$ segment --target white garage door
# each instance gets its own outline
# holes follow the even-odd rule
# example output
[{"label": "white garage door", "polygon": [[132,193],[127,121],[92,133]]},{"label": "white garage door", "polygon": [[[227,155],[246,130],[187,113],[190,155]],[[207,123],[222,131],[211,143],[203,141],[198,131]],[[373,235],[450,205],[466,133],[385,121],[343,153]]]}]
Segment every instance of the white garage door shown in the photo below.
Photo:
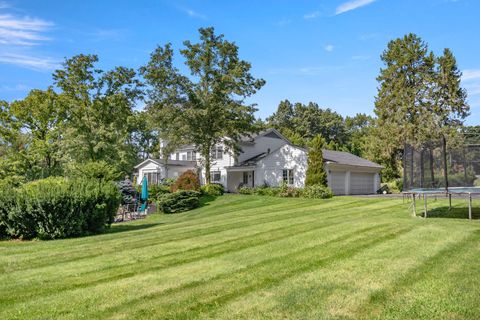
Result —
[{"label": "white garage door", "polygon": [[329,184],[329,185],[335,195],[345,195],[345,180],[346,172],[332,171],[331,170],[329,178],[330,179]]},{"label": "white garage door", "polygon": [[374,174],[370,173],[353,173],[352,171],[350,178],[350,193],[354,195],[357,194],[357,195],[364,194],[370,194],[374,193]]}]

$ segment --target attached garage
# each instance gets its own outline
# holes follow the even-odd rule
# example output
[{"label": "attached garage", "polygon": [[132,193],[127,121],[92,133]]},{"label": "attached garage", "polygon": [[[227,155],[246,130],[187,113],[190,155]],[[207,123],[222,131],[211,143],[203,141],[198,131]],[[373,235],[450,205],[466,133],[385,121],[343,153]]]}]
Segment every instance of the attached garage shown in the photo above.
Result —
[{"label": "attached garage", "polygon": [[329,150],[322,150],[328,177],[328,184],[335,195],[354,195],[373,194],[380,186],[380,177],[379,173],[382,168],[382,166],[370,161],[346,152],[333,151]]},{"label": "attached garage", "polygon": [[350,194],[354,195],[369,194],[375,192],[375,173],[363,173],[351,172],[350,177]]},{"label": "attached garage", "polygon": [[329,186],[332,190],[332,192],[336,195],[345,195],[346,189],[346,172],[344,171],[331,171],[328,178]]}]

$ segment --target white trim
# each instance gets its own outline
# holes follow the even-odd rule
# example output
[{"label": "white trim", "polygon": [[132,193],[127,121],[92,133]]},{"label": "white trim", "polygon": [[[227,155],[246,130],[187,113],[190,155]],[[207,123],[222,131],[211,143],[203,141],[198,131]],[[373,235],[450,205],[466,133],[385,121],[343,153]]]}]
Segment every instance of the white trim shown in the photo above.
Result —
[{"label": "white trim", "polygon": [[158,162],[153,159],[149,158],[150,159],[147,159],[143,161],[139,164],[134,167],[136,169],[140,168],[141,167],[145,164],[150,161],[158,165],[162,165],[162,164]]}]

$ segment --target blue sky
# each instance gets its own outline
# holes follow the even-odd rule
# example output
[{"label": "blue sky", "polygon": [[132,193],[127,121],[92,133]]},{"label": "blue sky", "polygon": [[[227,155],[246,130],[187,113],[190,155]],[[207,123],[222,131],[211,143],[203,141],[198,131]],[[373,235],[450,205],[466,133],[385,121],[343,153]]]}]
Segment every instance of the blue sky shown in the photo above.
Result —
[{"label": "blue sky", "polygon": [[389,40],[413,31],[427,41],[434,52],[440,54],[446,46],[454,52],[460,68],[464,73],[463,86],[467,89],[472,113],[467,122],[480,125],[480,49],[479,32],[480,0],[401,0],[256,1],[252,0],[236,1],[119,1],[38,1],[0,0],[0,98],[9,101],[23,98],[31,88],[45,88],[52,83],[51,74],[63,59],[79,53],[99,54],[101,68],[108,69],[118,65],[136,68],[145,63],[155,46],[171,42],[177,50],[185,39],[196,41],[199,27],[213,26],[228,39],[237,43],[242,58],[252,63],[254,75],[265,79],[267,83],[250,101],[258,103],[258,116],[264,118],[276,110],[279,101],[286,99],[296,102],[314,101],[323,107],[329,107],[344,115],[353,115],[358,112],[372,114],[377,86],[376,77],[382,64],[379,57]]}]

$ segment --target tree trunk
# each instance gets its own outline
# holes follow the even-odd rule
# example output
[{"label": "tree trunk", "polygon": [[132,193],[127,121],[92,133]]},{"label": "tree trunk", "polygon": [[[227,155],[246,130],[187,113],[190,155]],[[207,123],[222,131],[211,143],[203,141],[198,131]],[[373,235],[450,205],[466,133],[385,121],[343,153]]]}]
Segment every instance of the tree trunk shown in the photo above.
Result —
[{"label": "tree trunk", "polygon": [[432,148],[429,148],[429,157],[430,167],[431,183],[431,187],[434,188],[435,186],[434,166],[434,164],[433,152]]},{"label": "tree trunk", "polygon": [[210,147],[207,147],[206,151],[205,149],[204,159],[205,157],[205,183],[206,185],[210,184],[211,180],[210,171],[211,164],[210,157]]},{"label": "tree trunk", "polygon": [[444,135],[442,137],[442,142],[443,164],[444,178],[445,186],[445,190],[449,191],[448,190],[449,185],[448,184],[448,175],[447,156],[447,152],[446,139]]}]

